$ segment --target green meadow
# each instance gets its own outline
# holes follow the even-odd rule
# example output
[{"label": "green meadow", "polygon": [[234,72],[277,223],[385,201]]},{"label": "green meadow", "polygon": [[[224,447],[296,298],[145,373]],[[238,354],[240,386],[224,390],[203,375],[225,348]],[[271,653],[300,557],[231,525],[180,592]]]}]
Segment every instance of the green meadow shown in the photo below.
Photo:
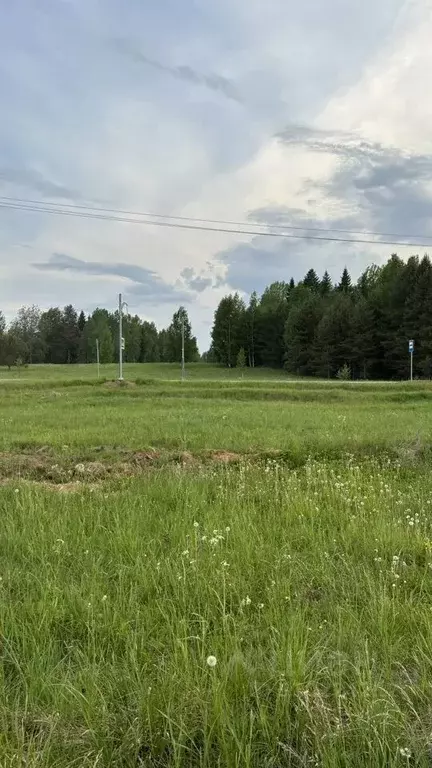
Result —
[{"label": "green meadow", "polygon": [[176,365],[126,365],[124,385],[115,382],[115,368],[86,366],[46,366],[0,372],[0,765],[5,768],[140,768],[260,768],[432,766],[432,383],[344,383],[294,379],[267,371],[228,371],[205,365],[191,366],[183,383]]}]

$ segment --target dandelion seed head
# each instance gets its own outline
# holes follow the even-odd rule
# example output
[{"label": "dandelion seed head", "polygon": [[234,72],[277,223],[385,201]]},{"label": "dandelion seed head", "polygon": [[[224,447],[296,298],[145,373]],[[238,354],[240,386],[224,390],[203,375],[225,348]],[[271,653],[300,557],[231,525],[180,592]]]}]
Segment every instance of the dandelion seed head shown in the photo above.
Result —
[{"label": "dandelion seed head", "polygon": [[217,659],[215,656],[211,655],[207,657],[207,661],[206,662],[208,667],[213,668],[217,665]]}]

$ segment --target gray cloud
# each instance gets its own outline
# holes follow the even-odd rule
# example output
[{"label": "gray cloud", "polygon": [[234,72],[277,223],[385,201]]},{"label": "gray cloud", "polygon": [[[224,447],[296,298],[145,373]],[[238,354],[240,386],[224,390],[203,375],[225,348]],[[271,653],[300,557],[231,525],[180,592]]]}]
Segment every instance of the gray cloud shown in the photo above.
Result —
[{"label": "gray cloud", "polygon": [[[353,244],[345,243],[340,245],[322,242],[303,240],[268,240],[264,237],[257,236],[249,243],[242,243],[221,252],[217,255],[218,261],[226,267],[225,282],[234,289],[249,294],[255,290],[261,293],[266,286],[275,281],[288,281],[293,277],[297,282],[304,277],[309,268],[314,267],[319,275],[327,269],[335,281],[339,278],[345,265],[352,271],[353,275],[359,274],[365,263],[365,254],[357,249]],[[322,222],[310,218],[309,225],[323,226]],[[345,220],[338,220],[337,224],[342,225]],[[288,217],[289,208],[285,212]],[[303,225],[308,226],[303,219]],[[332,226],[336,226],[335,220]]]},{"label": "gray cloud", "polygon": [[190,267],[187,267],[182,270],[181,275],[185,283],[189,289],[197,293],[202,293],[206,289],[214,285],[214,281],[211,277],[207,277],[201,274],[197,274],[194,269]]},{"label": "gray cloud", "polygon": [[195,85],[202,86],[219,93],[231,100],[241,103],[242,99],[234,83],[229,79],[218,74],[214,73],[205,74],[200,72],[188,65],[168,65],[149,57],[143,53],[129,40],[124,39],[114,41],[114,45],[118,50],[127,55],[137,63],[146,65],[162,73],[167,74],[175,78]]},{"label": "gray cloud", "polygon": [[[304,189],[310,194],[319,193],[320,198],[324,195],[333,210],[342,211],[339,215],[318,219],[310,216],[305,210],[280,206],[267,206],[250,212],[248,218],[271,226],[277,224],[309,229],[350,230],[354,232],[369,231],[383,233],[377,240],[377,246],[345,243],[341,244],[303,240],[268,241],[263,237],[254,237],[250,243],[235,246],[218,254],[216,259],[227,267],[226,280],[231,287],[250,293],[253,289],[260,290],[274,280],[300,279],[311,266],[321,273],[327,269],[336,280],[346,264],[356,277],[366,265],[377,259],[377,251],[385,258],[392,250],[407,251],[402,242],[419,240],[419,248],[410,247],[409,252],[422,251],[421,243],[432,239],[432,155],[410,153],[375,142],[368,142],[354,134],[318,130],[304,126],[291,125],[278,137],[287,146],[300,146],[310,151],[334,155],[338,160],[337,169],[324,183],[307,178]],[[400,247],[380,246],[380,240],[397,239],[402,241]],[[335,237],[350,238],[349,234],[332,233]],[[396,238],[388,238],[393,233]]]},{"label": "gray cloud", "polygon": [[396,158],[400,156],[400,149],[385,146],[378,142],[371,142],[352,132],[322,130],[310,126],[297,124],[290,124],[282,131],[276,134],[276,138],[286,146],[300,146],[311,151],[334,155],[348,160],[360,160],[364,158],[371,160],[378,160],[383,156]]},{"label": "gray cloud", "polygon": [[47,179],[42,173],[34,169],[28,168],[22,168],[0,167],[0,190],[5,186],[11,185],[28,188],[32,189],[44,197],[51,198],[58,198],[72,200],[76,200],[80,199],[80,195],[75,191],[67,187]]},{"label": "gray cloud", "polygon": [[[338,167],[330,179],[321,184],[309,178],[304,182],[308,191],[317,189],[335,203],[340,202],[351,209],[362,228],[381,232],[408,235],[413,238],[417,235],[427,237],[432,234],[432,190],[429,185],[432,178],[432,155],[402,151],[396,147],[384,145],[378,142],[368,142],[355,133],[333,132],[310,128],[306,126],[291,125],[278,135],[279,141],[288,146],[301,146],[310,151],[332,155],[339,159]],[[332,226],[331,222],[322,222],[322,226]]]},{"label": "gray cloud", "polygon": [[192,298],[191,294],[185,291],[178,290],[173,286],[167,283],[156,273],[151,270],[136,265],[123,263],[112,264],[86,261],[64,254],[57,253],[52,255],[48,262],[33,264],[36,269],[44,271],[69,271],[92,275],[105,276],[116,276],[128,279],[134,284],[127,289],[128,295],[145,298],[149,304],[184,302],[189,302]]}]

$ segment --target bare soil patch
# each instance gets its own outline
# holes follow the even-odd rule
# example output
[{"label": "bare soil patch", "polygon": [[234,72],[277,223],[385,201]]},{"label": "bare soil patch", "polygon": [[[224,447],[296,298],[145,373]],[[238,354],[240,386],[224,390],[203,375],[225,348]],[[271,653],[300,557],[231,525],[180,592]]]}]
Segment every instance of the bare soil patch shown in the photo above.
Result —
[{"label": "bare soil patch", "polygon": [[83,485],[96,484],[108,479],[136,476],[149,471],[154,471],[169,466],[184,470],[198,468],[209,464],[228,465],[238,464],[245,459],[244,454],[221,450],[215,450],[197,454],[187,451],[152,450],[136,451],[106,447],[97,447],[84,457],[67,455],[60,450],[54,453],[48,445],[37,448],[11,452],[0,452],[0,482],[11,480],[26,480],[43,483],[48,486],[58,486],[59,490],[74,490]]}]

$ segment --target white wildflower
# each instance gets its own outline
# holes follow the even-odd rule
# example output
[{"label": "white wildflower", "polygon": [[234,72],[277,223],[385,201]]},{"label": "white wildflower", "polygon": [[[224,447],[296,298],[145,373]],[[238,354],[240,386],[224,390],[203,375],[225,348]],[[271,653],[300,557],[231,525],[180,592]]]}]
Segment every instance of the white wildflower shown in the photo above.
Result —
[{"label": "white wildflower", "polygon": [[406,758],[409,759],[411,758],[411,750],[407,748],[400,748],[399,751],[401,756]]},{"label": "white wildflower", "polygon": [[206,663],[210,668],[214,668],[217,664],[217,660],[215,656],[212,655],[208,656]]}]

